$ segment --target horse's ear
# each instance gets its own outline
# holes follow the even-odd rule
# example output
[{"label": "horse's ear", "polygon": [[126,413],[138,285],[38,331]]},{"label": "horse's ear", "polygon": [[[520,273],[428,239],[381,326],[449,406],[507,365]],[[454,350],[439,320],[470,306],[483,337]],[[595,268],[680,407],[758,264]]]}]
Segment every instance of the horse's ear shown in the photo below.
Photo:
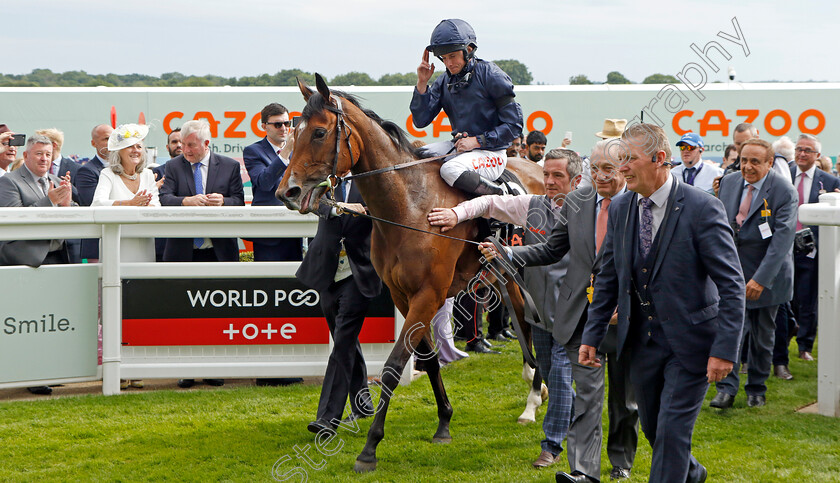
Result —
[{"label": "horse's ear", "polygon": [[301,77],[296,77],[299,88],[305,100],[308,101],[311,96],[314,92]]},{"label": "horse's ear", "polygon": [[329,105],[332,103],[331,93],[324,79],[320,74],[316,73],[315,76],[316,82],[316,86],[318,91]]}]

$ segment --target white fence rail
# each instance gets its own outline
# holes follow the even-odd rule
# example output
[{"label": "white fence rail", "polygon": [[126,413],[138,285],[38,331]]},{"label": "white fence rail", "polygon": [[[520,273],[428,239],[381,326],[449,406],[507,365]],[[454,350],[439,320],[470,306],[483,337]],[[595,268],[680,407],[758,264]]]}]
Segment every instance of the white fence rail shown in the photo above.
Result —
[{"label": "white fence rail", "polygon": [[[323,375],[332,345],[331,338],[328,344],[155,347],[122,347],[122,283],[124,279],[220,279],[293,278],[300,262],[139,263],[121,263],[120,238],[185,237],[313,237],[316,231],[317,217],[313,215],[304,216],[281,207],[75,207],[71,208],[0,208],[0,240],[102,238],[99,271],[101,285],[102,331],[102,366],[103,394],[119,394],[119,379],[162,378],[315,376]],[[394,343],[363,343],[369,373],[376,374],[382,369]],[[0,388],[96,379],[97,376],[0,383]],[[25,282],[6,289],[6,296],[14,298],[17,294],[34,288]],[[405,319],[394,309],[394,336],[397,340]],[[30,273],[60,269],[55,266],[43,266]],[[403,376],[404,384],[409,381],[411,363]]]},{"label": "white fence rail", "polygon": [[834,343],[840,341],[840,325],[837,318],[840,313],[840,250],[840,193],[828,193],[820,196],[820,202],[816,204],[803,204],[799,210],[799,218],[803,225],[807,224],[820,225],[819,234],[819,262],[818,287],[819,293],[818,324],[818,337],[821,349],[818,356],[818,412],[824,416],[840,417],[840,351],[835,350]]}]

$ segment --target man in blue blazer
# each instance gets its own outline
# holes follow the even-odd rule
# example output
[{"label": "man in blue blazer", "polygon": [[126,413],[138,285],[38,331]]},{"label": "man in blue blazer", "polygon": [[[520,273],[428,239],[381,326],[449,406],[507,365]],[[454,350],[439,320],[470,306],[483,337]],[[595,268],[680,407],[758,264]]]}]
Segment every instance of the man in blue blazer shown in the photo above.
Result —
[{"label": "man in blue blazer", "polygon": [[[732,173],[721,179],[719,197],[726,210],[727,219],[735,232],[736,244],[746,284],[745,338],[749,333],[747,352],[748,374],[745,390],[749,407],[763,406],[766,402],[766,380],[770,374],[776,329],[775,321],[780,305],[790,301],[793,295],[793,265],[792,250],[796,222],[797,194],[792,185],[773,171],[774,151],[768,142],[755,138],[744,142],[740,154],[740,172]],[[717,383],[717,394],[709,406],[723,409],[731,407],[739,388],[738,358],[732,371],[724,380]]]},{"label": "man in blue blazer", "polygon": [[[812,352],[817,330],[818,274],[819,228],[815,225],[810,225],[818,249],[811,253],[798,253],[794,255],[794,296],[791,306],[799,326],[797,341],[801,359],[808,361],[813,360]],[[807,203],[818,203],[820,194],[840,189],[840,179],[817,168],[816,161],[821,157],[821,144],[817,137],[809,134],[801,134],[797,141],[795,151],[795,166],[791,166],[791,174],[799,199],[799,205]],[[796,231],[803,229],[802,224],[797,221]]]},{"label": "man in blue blazer", "polygon": [[[209,124],[202,120],[187,121],[182,127],[183,154],[165,163],[165,181],[160,190],[160,202],[164,206],[244,206],[244,195],[239,163],[233,159],[213,153],[210,148],[210,133]],[[195,239],[191,238],[171,238],[167,240],[163,261],[239,261],[237,238]]]},{"label": "man in blue blazer", "polygon": [[[288,159],[293,147],[293,140],[288,110],[280,103],[271,103],[263,108],[261,112],[262,126],[266,133],[266,137],[244,149],[243,154],[244,163],[251,181],[253,197],[252,206],[283,206],[275,195],[276,190],[288,164]],[[301,238],[253,238],[254,261],[298,261],[302,259]]]},{"label": "man in blue blazer", "polygon": [[636,193],[618,197],[609,207],[608,228],[604,243],[601,270],[596,276],[593,301],[590,306],[579,353],[579,363],[598,367],[597,348],[603,340],[617,304],[617,349],[619,360],[628,362],[631,382],[635,389],[642,427],[653,449],[649,482],[703,482],[708,472],[691,454],[691,438],[694,425],[710,382],[720,381],[731,371],[738,354],[745,304],[745,285],[732,234],[721,201],[698,189],[680,182],[665,166],[672,154],[664,130],[655,125],[638,123],[628,126],[621,138],[622,152],[617,161],[629,189]]},{"label": "man in blue blazer", "polygon": [[[109,152],[107,148],[108,140],[113,129],[110,125],[100,124],[93,128],[91,134],[91,144],[95,149],[95,155],[85,164],[80,167],[73,179],[74,184],[78,192],[78,202],[80,206],[91,206],[100,173],[107,165]],[[85,259],[99,259],[99,239],[94,239],[81,239],[80,258]]]}]

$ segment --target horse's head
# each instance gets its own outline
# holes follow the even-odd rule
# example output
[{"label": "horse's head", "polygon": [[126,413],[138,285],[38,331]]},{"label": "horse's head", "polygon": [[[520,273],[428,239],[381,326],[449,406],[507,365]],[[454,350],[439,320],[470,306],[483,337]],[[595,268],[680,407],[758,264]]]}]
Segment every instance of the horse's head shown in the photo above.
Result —
[{"label": "horse's head", "polygon": [[316,210],[322,195],[328,190],[332,175],[342,176],[348,172],[359,157],[359,144],[350,126],[345,110],[354,108],[351,103],[332,93],[322,77],[316,73],[316,93],[303,80],[298,79],[299,88],[307,103],[302,112],[301,121],[294,131],[294,150],[284,176],[277,189],[276,196],[286,207],[306,213]]}]

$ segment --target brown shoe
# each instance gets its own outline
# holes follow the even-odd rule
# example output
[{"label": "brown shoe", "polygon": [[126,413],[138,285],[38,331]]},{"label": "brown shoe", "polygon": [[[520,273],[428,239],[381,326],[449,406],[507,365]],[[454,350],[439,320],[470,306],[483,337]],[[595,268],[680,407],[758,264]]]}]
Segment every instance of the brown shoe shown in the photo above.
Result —
[{"label": "brown shoe", "polygon": [[792,380],[793,376],[789,370],[788,365],[775,365],[774,368],[774,373],[775,377],[785,380]]},{"label": "brown shoe", "polygon": [[543,468],[551,465],[559,461],[559,455],[556,456],[551,453],[547,451],[541,451],[539,457],[531,464],[536,468]]},{"label": "brown shoe", "polygon": [[813,361],[814,359],[812,355],[809,351],[800,351],[799,358],[806,361]]}]

